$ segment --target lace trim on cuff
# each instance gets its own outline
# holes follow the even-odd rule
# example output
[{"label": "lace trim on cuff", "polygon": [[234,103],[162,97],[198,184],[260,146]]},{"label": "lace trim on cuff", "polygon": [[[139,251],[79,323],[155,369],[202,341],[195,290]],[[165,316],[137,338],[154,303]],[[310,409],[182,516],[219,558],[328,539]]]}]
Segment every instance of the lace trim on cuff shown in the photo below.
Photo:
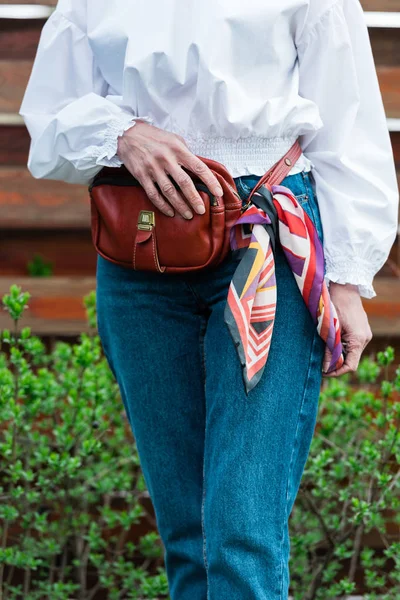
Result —
[{"label": "lace trim on cuff", "polygon": [[135,125],[138,120],[148,122],[149,124],[153,124],[153,119],[148,116],[141,117],[129,115],[124,115],[126,116],[110,120],[104,137],[104,142],[101,146],[97,147],[95,152],[96,164],[104,166],[118,167],[123,164],[117,155],[118,141],[118,137],[122,135],[126,130]]},{"label": "lace trim on cuff", "polygon": [[375,297],[376,293],[373,287],[373,280],[374,276],[379,269],[381,265],[377,266],[373,264],[364,258],[355,256],[350,259],[347,257],[333,257],[326,256],[326,273],[325,277],[328,282],[343,284],[347,283],[357,285],[361,296],[368,299]]}]

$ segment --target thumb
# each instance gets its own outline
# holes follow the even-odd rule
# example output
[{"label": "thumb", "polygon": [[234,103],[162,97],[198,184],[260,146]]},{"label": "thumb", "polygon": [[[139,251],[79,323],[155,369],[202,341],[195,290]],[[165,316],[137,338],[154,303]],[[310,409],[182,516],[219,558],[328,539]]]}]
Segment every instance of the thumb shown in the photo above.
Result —
[{"label": "thumb", "polygon": [[323,362],[323,369],[322,369],[324,373],[327,373],[328,370],[331,362],[332,356],[332,354],[328,347],[326,347]]}]

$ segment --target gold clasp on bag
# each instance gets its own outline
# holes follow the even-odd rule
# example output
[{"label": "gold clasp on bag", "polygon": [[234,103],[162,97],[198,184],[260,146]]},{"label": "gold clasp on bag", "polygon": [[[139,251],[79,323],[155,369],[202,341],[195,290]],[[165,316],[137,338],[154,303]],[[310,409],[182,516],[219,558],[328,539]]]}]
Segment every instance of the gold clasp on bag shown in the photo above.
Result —
[{"label": "gold clasp on bag", "polygon": [[138,221],[138,229],[141,230],[150,231],[155,224],[155,215],[153,211],[149,211],[141,210],[139,214]]}]

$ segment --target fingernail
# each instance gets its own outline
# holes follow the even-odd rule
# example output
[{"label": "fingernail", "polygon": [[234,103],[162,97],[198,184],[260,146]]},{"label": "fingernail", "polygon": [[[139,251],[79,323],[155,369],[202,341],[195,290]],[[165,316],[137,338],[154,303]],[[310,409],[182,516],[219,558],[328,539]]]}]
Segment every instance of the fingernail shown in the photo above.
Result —
[{"label": "fingernail", "polygon": [[198,205],[196,208],[197,213],[200,214],[204,214],[205,212],[205,206],[203,205]]},{"label": "fingernail", "polygon": [[173,210],[167,210],[166,214],[171,217],[173,217],[175,213],[174,212]]},{"label": "fingernail", "polygon": [[324,373],[327,373],[329,368],[329,363],[324,363],[323,368],[324,369],[322,369]]},{"label": "fingernail", "polygon": [[194,216],[193,215],[190,211],[185,211],[183,214],[184,218],[189,219],[190,219]]},{"label": "fingernail", "polygon": [[216,194],[218,197],[222,197],[223,195],[223,191],[221,187],[217,187],[216,190]]}]

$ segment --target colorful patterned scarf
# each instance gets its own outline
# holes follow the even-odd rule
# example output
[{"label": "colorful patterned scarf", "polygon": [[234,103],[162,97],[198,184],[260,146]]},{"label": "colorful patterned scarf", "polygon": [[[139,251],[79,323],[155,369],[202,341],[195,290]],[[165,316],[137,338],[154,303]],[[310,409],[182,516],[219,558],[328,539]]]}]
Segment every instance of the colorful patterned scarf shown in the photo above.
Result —
[{"label": "colorful patterned scarf", "polygon": [[328,372],[338,369],[344,362],[339,323],[335,307],[331,301],[324,277],[324,259],[323,248],[314,225],[290,189],[284,186],[263,184],[253,195],[253,199],[231,230],[231,248],[239,253],[241,259],[230,284],[224,318],[237,349],[241,364],[246,395],[257,384],[261,377],[269,354],[274,324],[277,296],[275,273],[274,248],[278,238],[304,300],[320,335],[331,352],[332,356]]}]

